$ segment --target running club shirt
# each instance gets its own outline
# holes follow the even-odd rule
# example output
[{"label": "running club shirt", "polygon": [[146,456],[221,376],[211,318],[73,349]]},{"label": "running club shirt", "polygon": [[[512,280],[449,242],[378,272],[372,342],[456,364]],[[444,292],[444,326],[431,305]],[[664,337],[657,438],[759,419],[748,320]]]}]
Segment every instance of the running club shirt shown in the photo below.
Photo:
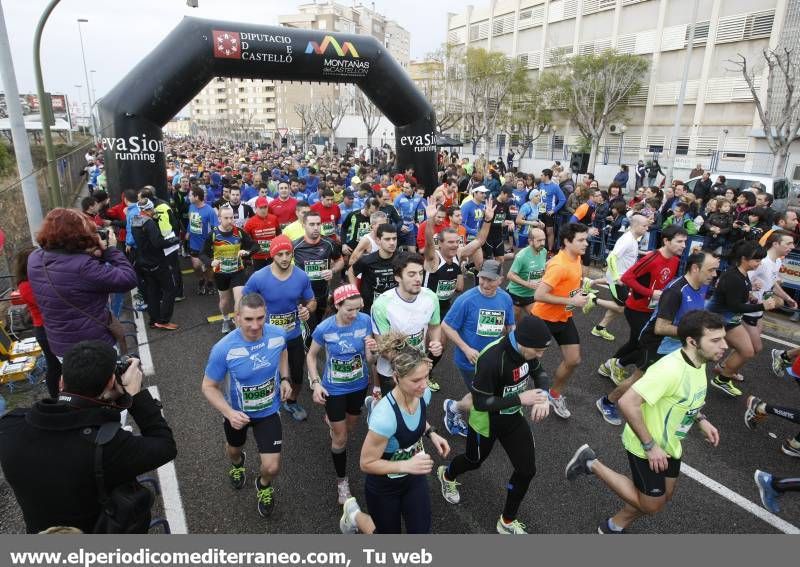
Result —
[{"label": "running club shirt", "polygon": [[[542,281],[552,288],[550,293],[558,297],[567,298],[573,297],[581,291],[582,266],[580,257],[571,260],[566,251],[562,250],[547,263]],[[574,306],[570,305],[552,304],[536,301],[533,305],[531,313],[546,321],[555,322],[567,322],[573,315]]]},{"label": "running club shirt", "polygon": [[655,329],[656,319],[660,318],[668,321],[676,327],[684,315],[690,311],[704,309],[708,286],[701,286],[700,290],[695,290],[683,276],[673,282],[663,291],[656,308],[640,334],[640,344],[648,348],[658,344],[657,353],[662,354],[667,354],[681,348],[680,340],[676,337],[655,335]]},{"label": "running club shirt", "polygon": [[626,307],[634,311],[648,313],[652,311],[651,303],[653,292],[657,290],[663,290],[676,275],[679,267],[680,257],[674,256],[668,259],[658,250],[654,250],[643,257],[622,275],[621,282],[630,289],[630,293],[626,301]]},{"label": "running club shirt", "polygon": [[309,277],[300,269],[293,265],[291,274],[287,280],[281,280],[275,277],[270,265],[255,272],[248,280],[243,290],[243,295],[250,293],[259,293],[265,299],[267,310],[267,322],[284,330],[287,340],[292,340],[301,336],[301,322],[298,318],[298,305],[314,299],[314,295]]},{"label": "running club shirt", "polygon": [[[394,288],[380,295],[375,301],[371,310],[374,333],[378,335],[384,334],[392,330],[408,335],[407,343],[425,352],[425,339],[429,325],[440,325],[439,301],[434,292],[424,286],[412,302],[404,300]],[[384,376],[393,376],[390,362],[383,357],[378,357],[377,372]]]},{"label": "running club shirt", "polygon": [[304,271],[311,281],[312,288],[317,298],[327,298],[329,282],[322,278],[322,272],[331,269],[332,264],[341,257],[341,246],[328,238],[322,236],[317,243],[310,243],[303,237],[293,241],[295,265]]},{"label": "running club shirt", "polygon": [[250,343],[243,336],[238,328],[213,345],[205,371],[206,377],[218,383],[229,377],[225,398],[233,410],[245,412],[250,418],[263,418],[279,412],[280,402],[280,356],[286,349],[286,335],[282,329],[269,325],[265,325],[260,339]]},{"label": "running club shirt", "polygon": [[195,204],[191,204],[189,210],[189,223],[188,227],[189,237],[189,249],[198,252],[202,250],[205,242],[212,228],[218,225],[217,215],[212,207],[207,205],[198,208]]},{"label": "running club shirt", "polygon": [[503,241],[503,223],[510,218],[509,207],[509,201],[500,202],[498,198],[495,203],[495,210],[493,218],[490,222],[491,224],[486,241],[495,245]]},{"label": "running club shirt", "polygon": [[297,203],[296,199],[292,197],[288,197],[285,201],[278,198],[275,199],[270,202],[268,208],[268,212],[276,216],[281,229],[297,219],[295,211]]},{"label": "running club shirt", "polygon": [[393,263],[394,255],[387,259],[382,258],[379,251],[375,252],[361,256],[353,266],[353,272],[356,277],[360,277],[362,282],[360,288],[361,294],[364,300],[365,311],[369,311],[375,299],[381,294],[397,286],[397,282],[394,277]]},{"label": "running club shirt", "polygon": [[[642,377],[632,387],[646,402],[641,406],[645,426],[655,442],[670,456],[675,459],[680,459],[682,455],[681,441],[685,438],[695,421],[696,416],[705,403],[707,384],[705,364],[695,367],[681,349],[667,355],[651,366]],[[643,459],[647,459],[647,453],[642,449],[641,441],[626,423],[622,438],[626,450]]]},{"label": "running club shirt", "polygon": [[234,226],[231,231],[224,232],[218,227],[214,227],[204,246],[202,254],[208,258],[212,258],[221,262],[212,270],[216,273],[225,274],[233,274],[244,269],[243,259],[238,255],[241,250],[250,251],[253,246],[252,241],[247,233]]},{"label": "running club shirt", "polygon": [[[533,281],[540,280],[544,274],[546,261],[547,251],[544,247],[537,254],[529,245],[517,253],[511,266],[510,271],[512,271],[525,281]],[[522,286],[515,282],[510,280],[507,288],[508,292],[520,297],[524,297],[529,298],[534,296],[535,290]]]},{"label": "running club shirt", "polygon": [[269,258],[269,251],[271,240],[275,238],[279,232],[279,225],[276,215],[268,214],[263,218],[257,215],[250,217],[246,222],[243,230],[248,233],[258,246],[258,251],[251,256],[255,259],[265,260]]},{"label": "running club shirt", "polygon": [[364,339],[372,334],[372,323],[370,317],[364,313],[358,313],[354,322],[348,326],[339,326],[335,315],[326,319],[317,326],[312,335],[314,341],[325,348],[327,353],[325,367],[322,379],[322,384],[330,395],[341,395],[364,390],[368,386],[369,374],[366,349]]},{"label": "running club shirt", "polygon": [[[396,415],[389,400],[390,394],[381,399],[373,408],[369,418],[368,429],[383,437],[389,439],[384,453],[397,453],[401,448],[395,436],[398,427]],[[413,431],[419,427],[421,414],[420,407],[412,414],[408,414],[404,409],[400,408],[400,412],[403,418],[404,423],[407,429]],[[423,399],[426,405],[430,405],[432,393],[427,387],[423,395]],[[416,452],[422,451],[420,439]],[[406,460],[412,458],[412,454],[401,460]]]},{"label": "running club shirt", "polygon": [[338,239],[337,230],[338,223],[341,215],[341,211],[337,205],[326,207],[320,201],[311,206],[311,210],[318,213],[321,218],[321,236],[333,239]]},{"label": "running club shirt", "polygon": [[[505,291],[498,288],[493,297],[487,297],[482,294],[479,287],[474,287],[457,297],[443,321],[458,333],[467,345],[479,351],[502,336],[506,326],[515,325],[513,303],[509,294]],[[460,348],[455,348],[454,361],[457,367],[471,372],[474,368]]]}]

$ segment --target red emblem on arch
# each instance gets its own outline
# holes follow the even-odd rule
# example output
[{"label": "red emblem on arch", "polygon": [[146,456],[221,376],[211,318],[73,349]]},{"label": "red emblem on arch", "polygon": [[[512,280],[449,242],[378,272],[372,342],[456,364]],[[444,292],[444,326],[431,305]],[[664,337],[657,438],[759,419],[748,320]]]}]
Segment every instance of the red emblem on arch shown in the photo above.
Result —
[{"label": "red emblem on arch", "polygon": [[240,35],[239,32],[220,31],[212,30],[214,46],[213,47],[213,56],[216,58],[224,58],[239,59],[241,55]]}]

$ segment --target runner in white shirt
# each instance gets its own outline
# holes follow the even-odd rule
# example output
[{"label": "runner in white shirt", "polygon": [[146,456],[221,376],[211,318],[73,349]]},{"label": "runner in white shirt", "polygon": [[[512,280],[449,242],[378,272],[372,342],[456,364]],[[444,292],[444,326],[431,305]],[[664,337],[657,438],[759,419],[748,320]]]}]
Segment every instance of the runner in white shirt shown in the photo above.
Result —
[{"label": "runner in white shirt", "polygon": [[605,277],[592,281],[592,285],[607,284],[614,300],[596,300],[597,304],[607,309],[602,319],[591,331],[592,335],[612,342],[616,338],[606,329],[612,320],[623,313],[628,290],[620,281],[621,276],[638,260],[640,250],[639,245],[642,238],[647,232],[649,227],[649,220],[643,215],[635,214],[630,217],[630,226],[628,231],[618,238],[607,259],[608,266]]}]

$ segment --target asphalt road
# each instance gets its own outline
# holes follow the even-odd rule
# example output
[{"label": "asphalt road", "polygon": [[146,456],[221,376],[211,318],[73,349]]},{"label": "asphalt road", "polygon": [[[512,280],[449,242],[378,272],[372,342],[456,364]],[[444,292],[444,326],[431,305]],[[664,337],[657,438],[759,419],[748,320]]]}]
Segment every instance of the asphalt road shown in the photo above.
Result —
[{"label": "asphalt road", "polygon": [[[276,509],[268,521],[257,515],[253,482],[257,450],[251,437],[248,442],[248,480],[244,490],[236,491],[228,483],[221,418],[207,403],[199,390],[209,348],[220,338],[219,323],[206,324],[205,317],[217,311],[217,298],[188,294],[188,300],[177,306],[175,320],[182,328],[175,333],[149,331],[149,342],[156,373],[147,382],[158,385],[166,416],[174,430],[180,452],[175,463],[186,520],[190,533],[336,533],[341,510],[336,501],[336,488],[323,409],[312,404],[307,387],[299,399],[309,412],[308,421],[299,423],[284,415],[282,469],[276,483]],[[543,423],[532,425],[536,440],[537,474],[518,515],[532,533],[588,533],[620,506],[620,501],[595,478],[586,477],[570,484],[563,477],[564,464],[580,444],[589,442],[605,462],[628,475],[628,465],[620,440],[621,428],[605,424],[593,403],[613,385],[595,372],[628,331],[622,318],[615,320],[610,330],[619,337],[614,345],[590,335],[588,330],[603,315],[599,309],[586,316],[575,316],[583,341],[583,361],[565,393],[573,417],[564,421],[553,414]],[[797,433],[797,426],[773,417],[752,433],[743,425],[744,398],[732,399],[710,387],[705,412],[721,432],[721,446],[712,449],[695,430],[684,443],[686,463],[748,500],[759,503],[752,475],[756,467],[784,476],[798,476],[800,462],[780,453],[780,441]],[[775,527],[684,475],[672,503],[658,516],[637,521],[633,530],[638,533],[776,533]],[[443,500],[435,476],[429,479],[433,510],[434,533],[492,533],[503,504],[511,468],[501,447],[497,446],[482,468],[460,478],[462,503],[454,507]],[[786,406],[800,407],[800,389],[789,379],[777,379],[769,369],[769,349],[780,346],[765,340],[765,351],[745,368],[745,391]],[[433,397],[430,420],[440,426],[442,415],[441,402],[447,397],[461,397],[463,387],[449,352],[435,371],[443,389]],[[348,468],[352,492],[364,506],[363,475],[358,468],[358,452],[367,427],[362,423],[349,444]],[[781,517],[794,524],[800,524],[800,496],[789,494],[784,497]],[[556,347],[545,354],[544,365],[552,373],[560,359]],[[449,438],[454,455],[464,450],[463,438]],[[188,276],[186,289],[193,292],[193,276]]]}]

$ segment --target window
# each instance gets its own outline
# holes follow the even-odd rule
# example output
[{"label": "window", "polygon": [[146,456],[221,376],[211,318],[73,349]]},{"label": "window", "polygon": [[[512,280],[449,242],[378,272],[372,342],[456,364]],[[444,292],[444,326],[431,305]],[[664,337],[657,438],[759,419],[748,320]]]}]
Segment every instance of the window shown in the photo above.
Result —
[{"label": "window", "polygon": [[[695,27],[694,38],[694,45],[705,45],[708,39],[710,23],[709,21],[704,21],[702,22],[698,22]],[[690,33],[690,26],[686,25],[685,42],[688,47],[688,44]]]},{"label": "window", "polygon": [[648,146],[648,152],[653,153],[662,153],[664,149],[664,148],[662,144],[652,144]]},{"label": "window", "polygon": [[795,167],[792,179],[796,181],[800,181],[800,165],[795,166]]},{"label": "window", "polygon": [[555,150],[563,150],[564,146],[564,135],[558,135],[554,134],[552,137],[552,148]]},{"label": "window", "polygon": [[688,155],[689,151],[689,138],[685,137],[681,138],[679,137],[676,144],[676,148],[675,155]]}]

